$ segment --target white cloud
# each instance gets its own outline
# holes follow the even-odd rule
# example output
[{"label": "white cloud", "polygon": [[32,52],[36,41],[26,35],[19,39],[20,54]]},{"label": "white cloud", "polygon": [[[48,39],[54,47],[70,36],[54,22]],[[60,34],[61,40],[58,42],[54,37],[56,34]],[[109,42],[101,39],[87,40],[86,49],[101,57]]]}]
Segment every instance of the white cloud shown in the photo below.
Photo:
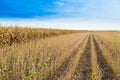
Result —
[{"label": "white cloud", "polygon": [[65,5],[64,4],[64,2],[60,1],[56,1],[58,2],[54,2],[54,4],[61,6]]},{"label": "white cloud", "polygon": [[60,7],[56,7],[55,11],[58,12],[58,17],[60,13],[61,15],[59,16],[63,17],[61,16],[65,14],[71,17],[71,15],[79,18],[83,17],[81,18],[93,19],[97,19],[97,20],[101,19],[105,20],[103,19],[110,20],[108,19],[113,20],[119,20],[120,22],[120,14],[119,16],[120,12],[120,7],[119,3],[120,5],[120,0],[61,0],[61,2],[65,2],[65,4],[62,8]]}]

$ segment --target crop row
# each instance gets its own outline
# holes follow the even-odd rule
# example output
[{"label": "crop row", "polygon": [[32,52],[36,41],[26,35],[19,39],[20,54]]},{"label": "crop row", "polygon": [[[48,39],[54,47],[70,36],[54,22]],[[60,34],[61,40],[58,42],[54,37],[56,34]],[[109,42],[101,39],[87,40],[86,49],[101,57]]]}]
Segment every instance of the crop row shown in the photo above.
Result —
[{"label": "crop row", "polygon": [[[61,67],[61,66],[65,67],[65,65],[62,65],[69,61],[68,59],[74,55],[74,52],[75,50],[81,42],[88,34],[89,33],[75,33],[77,34],[62,35],[57,37],[53,37],[45,39],[37,40],[35,41],[33,40],[29,42],[22,44],[15,44],[11,46],[7,46],[0,49],[0,79],[2,80],[6,79],[5,80],[13,79],[11,80],[31,80],[29,79],[36,80],[43,80],[52,77],[52,75],[57,74],[57,73]],[[62,68],[63,70],[66,68]],[[59,77],[59,75],[56,76]]]},{"label": "crop row", "polygon": [[73,33],[80,32],[79,30],[59,30],[55,29],[57,30],[49,29],[39,29],[35,28],[37,29],[33,28],[35,29],[31,28],[24,28],[10,27],[4,28],[6,27],[0,27],[0,44],[1,46],[6,45],[6,44],[11,46],[11,45],[15,43],[26,42],[30,40],[37,39],[45,38],[48,37],[60,35],[65,34]]},{"label": "crop row", "polygon": [[10,80],[8,79],[17,80],[120,80],[120,52],[120,48],[118,43],[120,42],[118,33],[110,32],[92,32],[91,35],[89,31],[84,33],[79,33],[64,35],[59,36],[55,37],[51,37],[46,39],[42,39],[32,40],[26,43],[18,44],[14,44],[10,46],[6,46],[0,49],[0,79],[3,80]]},{"label": "crop row", "polygon": [[94,33],[96,40],[97,38],[97,42],[99,43],[101,51],[103,54],[108,63],[111,67],[114,73],[115,73],[115,77],[119,79],[118,80],[120,79],[120,38],[119,40],[120,36],[119,34],[120,34],[119,32],[96,32]]}]

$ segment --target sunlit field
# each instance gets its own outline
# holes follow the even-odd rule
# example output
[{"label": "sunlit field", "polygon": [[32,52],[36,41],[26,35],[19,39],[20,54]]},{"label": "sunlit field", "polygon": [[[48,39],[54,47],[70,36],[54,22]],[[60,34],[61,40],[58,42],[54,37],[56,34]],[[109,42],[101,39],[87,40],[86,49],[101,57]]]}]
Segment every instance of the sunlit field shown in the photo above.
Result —
[{"label": "sunlit field", "polygon": [[42,29],[22,28],[0,28],[0,80],[120,80],[120,32],[110,31],[89,31],[69,30],[62,30]]}]

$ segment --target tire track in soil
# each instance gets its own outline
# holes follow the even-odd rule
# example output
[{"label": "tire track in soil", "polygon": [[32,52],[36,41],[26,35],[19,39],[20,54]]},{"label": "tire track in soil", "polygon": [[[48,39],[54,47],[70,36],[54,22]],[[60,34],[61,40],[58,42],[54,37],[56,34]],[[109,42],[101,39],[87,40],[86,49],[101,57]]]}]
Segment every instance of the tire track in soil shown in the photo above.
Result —
[{"label": "tire track in soil", "polygon": [[104,56],[103,56],[101,51],[99,45],[94,37],[95,36],[92,36],[93,38],[95,49],[97,54],[99,67],[101,68],[102,72],[102,76],[101,80],[111,80],[115,79],[115,75],[113,70],[112,69],[109,65],[107,61]]},{"label": "tire track in soil", "polygon": [[58,79],[62,76],[66,76],[64,75],[66,74],[68,69],[69,69],[70,63],[73,61],[71,60],[75,60],[74,59],[77,54],[77,50],[81,45],[81,43],[88,37],[85,37],[79,44],[75,50],[73,52],[72,50],[72,55],[69,55],[71,56],[67,58],[62,64],[54,73],[53,75],[49,75],[46,79],[43,80],[60,80]]},{"label": "tire track in soil", "polygon": [[[85,39],[86,40],[81,43],[82,44],[81,47],[79,47],[77,51],[77,55],[76,55],[74,60],[72,61],[68,71],[67,70],[67,74],[63,77],[59,79],[62,80],[71,80],[71,78],[72,78],[78,64],[82,53],[83,53],[84,48],[88,40],[89,36]],[[84,44],[85,44],[85,45],[84,46]],[[73,80],[74,80],[74,79],[73,78]]]},{"label": "tire track in soil", "polygon": [[102,71],[99,65],[97,52],[95,48],[95,46],[92,35],[90,36],[91,38],[91,63],[92,67],[91,65],[92,69],[92,73],[91,80],[101,80],[102,76],[102,72],[100,71]]},{"label": "tire track in soil", "polygon": [[[77,42],[81,40],[81,38],[79,39],[73,43],[73,44],[69,46],[69,49],[73,47]],[[82,34],[82,36],[83,36],[83,35]]]},{"label": "tire track in soil", "polygon": [[73,80],[90,80],[91,74],[91,70],[92,72],[91,67],[91,58],[90,45],[90,36],[89,36],[86,46],[80,58],[78,65],[72,78],[70,79]]}]

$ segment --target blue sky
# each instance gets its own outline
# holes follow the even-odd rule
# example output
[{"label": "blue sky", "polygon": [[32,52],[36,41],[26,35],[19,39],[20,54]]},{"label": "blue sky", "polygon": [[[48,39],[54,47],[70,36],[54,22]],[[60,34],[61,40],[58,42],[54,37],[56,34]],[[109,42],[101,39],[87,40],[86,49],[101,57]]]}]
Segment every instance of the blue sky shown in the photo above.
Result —
[{"label": "blue sky", "polygon": [[11,25],[28,26],[39,27],[56,28],[75,29],[101,29],[120,30],[120,0],[0,0],[0,24],[3,25]]}]

